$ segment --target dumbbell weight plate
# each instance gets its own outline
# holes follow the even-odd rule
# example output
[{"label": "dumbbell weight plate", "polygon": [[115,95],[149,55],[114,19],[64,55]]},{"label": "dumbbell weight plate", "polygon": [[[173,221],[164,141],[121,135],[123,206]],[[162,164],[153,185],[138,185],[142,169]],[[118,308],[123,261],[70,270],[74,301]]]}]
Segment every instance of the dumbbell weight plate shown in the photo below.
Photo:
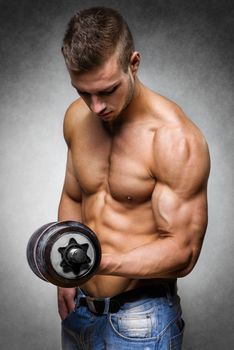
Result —
[{"label": "dumbbell weight plate", "polygon": [[[90,278],[100,264],[101,254],[101,248],[98,239],[92,230],[83,224],[73,221],[65,221],[45,225],[39,230],[39,234],[36,235],[38,238],[35,245],[35,238],[33,240],[33,235],[29,242],[30,249],[34,244],[33,264],[30,264],[31,259],[28,258],[30,266],[35,274],[41,278],[58,286],[65,287],[74,287],[82,284]],[[72,237],[79,245],[83,244],[88,245],[87,254],[89,258],[89,264],[82,265],[78,273],[74,273],[73,271],[65,272],[61,266],[62,258],[59,248],[63,248],[67,246]]]},{"label": "dumbbell weight plate", "polygon": [[[65,225],[65,227],[60,226],[56,233],[57,234],[52,235],[46,247],[45,253],[46,265],[48,269],[49,273],[48,279],[51,283],[65,287],[72,287],[83,284],[87,280],[89,279],[99,265],[101,257],[101,249],[100,245],[96,236],[92,230],[86,226],[77,222],[73,222],[68,222],[58,224]],[[88,244],[89,246],[87,252],[87,254],[90,260],[89,264],[82,265],[78,275],[73,272],[64,272],[61,266],[62,259],[61,254],[57,249],[67,246],[71,238],[75,239],[78,244]]]},{"label": "dumbbell weight plate", "polygon": [[47,281],[43,274],[38,267],[37,263],[38,261],[37,254],[38,256],[37,250],[38,242],[43,234],[43,233],[50,225],[54,224],[53,222],[51,223],[49,223],[42,226],[34,232],[29,241],[27,247],[27,260],[29,265],[31,269],[37,276],[43,280]]}]

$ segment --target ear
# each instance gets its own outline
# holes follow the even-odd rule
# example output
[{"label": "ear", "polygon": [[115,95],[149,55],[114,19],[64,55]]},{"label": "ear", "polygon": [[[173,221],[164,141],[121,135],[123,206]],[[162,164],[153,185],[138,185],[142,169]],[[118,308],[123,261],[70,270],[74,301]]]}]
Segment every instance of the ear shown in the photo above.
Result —
[{"label": "ear", "polygon": [[130,59],[130,68],[133,75],[134,76],[135,76],[138,70],[140,62],[140,53],[136,51],[135,50],[132,54],[132,55]]}]

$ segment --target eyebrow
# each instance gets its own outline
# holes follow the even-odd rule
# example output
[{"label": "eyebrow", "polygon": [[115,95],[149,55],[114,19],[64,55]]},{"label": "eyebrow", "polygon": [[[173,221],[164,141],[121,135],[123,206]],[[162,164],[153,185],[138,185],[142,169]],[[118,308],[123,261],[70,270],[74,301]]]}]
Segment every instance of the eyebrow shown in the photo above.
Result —
[{"label": "eyebrow", "polygon": [[[100,94],[111,91],[113,89],[119,86],[120,83],[119,82],[115,82],[115,83],[109,86],[102,90],[97,92],[97,94]],[[79,89],[72,83],[70,84],[76,89],[78,93],[83,94],[90,94],[89,92],[83,91]]]}]

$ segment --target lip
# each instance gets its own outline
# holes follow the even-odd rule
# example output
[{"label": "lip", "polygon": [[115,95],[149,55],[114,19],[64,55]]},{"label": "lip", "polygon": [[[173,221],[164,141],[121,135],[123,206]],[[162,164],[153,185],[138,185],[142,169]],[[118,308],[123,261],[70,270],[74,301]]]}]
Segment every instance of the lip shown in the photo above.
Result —
[{"label": "lip", "polygon": [[110,112],[106,112],[108,113],[101,114],[97,114],[98,117],[103,118],[104,118],[110,115],[112,113]]}]

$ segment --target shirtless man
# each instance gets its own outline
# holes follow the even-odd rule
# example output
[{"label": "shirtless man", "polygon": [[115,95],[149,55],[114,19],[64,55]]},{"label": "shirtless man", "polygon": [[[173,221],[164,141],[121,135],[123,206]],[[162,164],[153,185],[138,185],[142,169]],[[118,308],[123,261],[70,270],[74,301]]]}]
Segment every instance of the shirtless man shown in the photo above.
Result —
[{"label": "shirtless man", "polygon": [[68,148],[68,155],[65,179],[59,209],[59,220],[77,220],[89,226],[97,235],[102,247],[102,257],[100,266],[94,277],[77,289],[58,288],[58,308],[62,320],[63,349],[140,349],[181,349],[183,329],[179,299],[176,288],[176,279],[190,273],[198,259],[207,225],[207,183],[209,172],[209,155],[207,145],[200,131],[185,115],[179,106],[144,86],[137,77],[140,55],[134,48],[132,37],[127,25],[120,15],[113,10],[104,8],[91,8],[77,13],[70,21],[64,38],[62,50],[72,84],[80,96],[67,110],[64,123],[64,133]]}]

